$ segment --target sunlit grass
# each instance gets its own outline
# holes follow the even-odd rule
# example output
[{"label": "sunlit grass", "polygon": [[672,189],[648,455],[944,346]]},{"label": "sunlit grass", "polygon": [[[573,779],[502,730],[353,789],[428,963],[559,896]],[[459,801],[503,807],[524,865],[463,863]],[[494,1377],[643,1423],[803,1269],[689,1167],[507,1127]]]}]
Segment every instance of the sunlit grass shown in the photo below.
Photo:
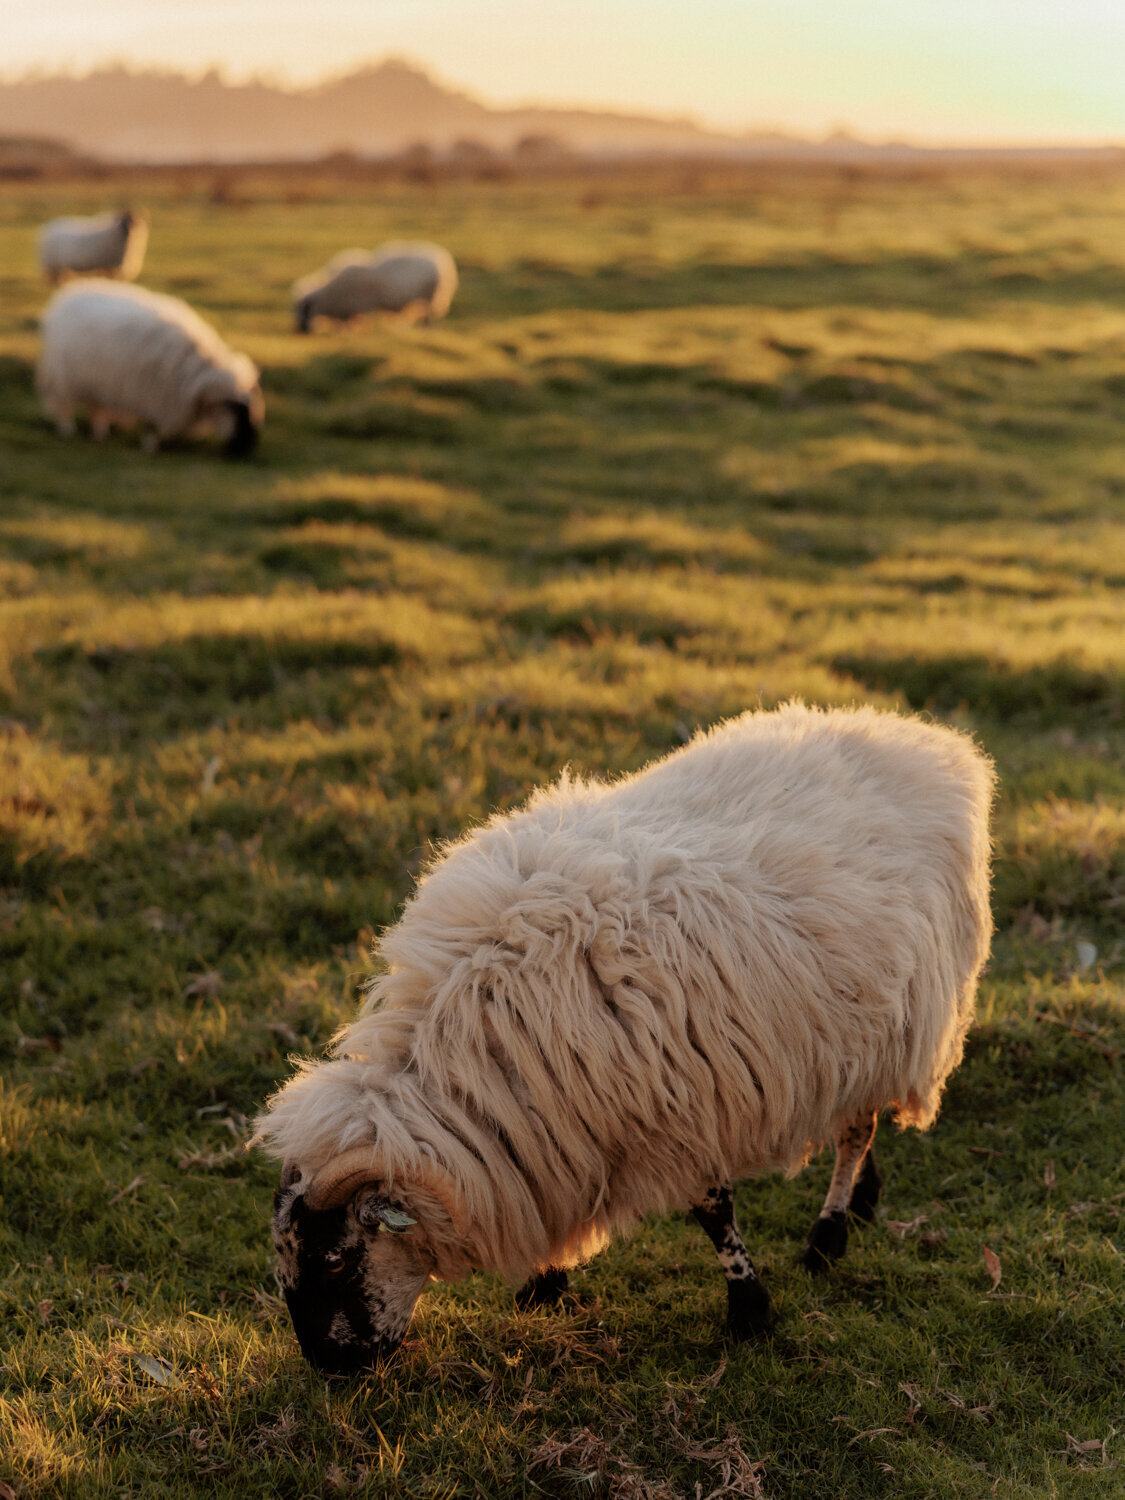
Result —
[{"label": "sunlit grass", "polygon": [[[0,196],[0,1185],[0,1479],[20,1496],[401,1494],[683,1497],[714,1492],[850,1499],[1117,1495],[1125,1458],[1123,1225],[1125,794],[1125,183],[1121,178],[869,177],[691,168],[632,182],[608,174],[540,183],[352,184],[249,173],[221,195],[210,175],[106,184],[7,184]],[[966,1057],[929,1136],[884,1134],[885,1215],[822,1286],[795,1264],[829,1169],[741,1188],[742,1223],[782,1314],[770,1345],[724,1349],[721,1278],[702,1236],[674,1219],[650,1221],[575,1277],[576,1296],[556,1315],[516,1315],[508,1287],[484,1276],[428,1295],[397,1363],[374,1379],[326,1387],[300,1360],[272,1280],[267,1223],[273,1172],[244,1146],[252,1114],[298,1054],[319,1050],[357,1002],[375,929],[393,919],[429,851],[561,770],[620,774],[684,742],[700,724],[791,696],[927,712],[973,731],[998,760],[994,954]],[[39,412],[31,377],[44,290],[34,270],[35,226],[53,213],[97,210],[106,196],[146,202],[154,220],[146,282],[188,298],[262,365],[268,417],[259,457],[241,468],[192,443],[147,458],[129,437],[63,442]],[[289,284],[340,247],[407,235],[447,242],[463,270],[451,318],[432,329],[373,323],[303,340],[290,332]],[[1002,1281],[992,1296],[982,1246],[1001,1256]]]}]

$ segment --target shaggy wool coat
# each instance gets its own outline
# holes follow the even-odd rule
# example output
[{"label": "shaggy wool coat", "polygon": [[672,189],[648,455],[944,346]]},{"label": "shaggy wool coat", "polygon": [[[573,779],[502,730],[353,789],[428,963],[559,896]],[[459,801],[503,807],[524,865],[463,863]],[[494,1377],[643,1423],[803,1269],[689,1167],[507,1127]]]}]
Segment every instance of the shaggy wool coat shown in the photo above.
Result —
[{"label": "shaggy wool coat", "polygon": [[228,402],[246,403],[255,422],[261,421],[262,405],[257,368],[247,356],[229,349],[216,331],[180,299],[107,280],[88,279],[66,287],[52,298],[42,319],[42,347],[36,382],[47,411],[63,420],[79,407],[122,421],[138,420],[150,425],[161,439],[186,434],[212,418]]},{"label": "shaggy wool coat", "polygon": [[440,1275],[486,1266],[517,1276],[543,1266],[574,1264],[646,1212],[691,1206],[716,1182],[800,1166],[843,1125],[882,1107],[922,1129],[934,1119],[945,1080],[959,1060],[990,935],[988,814],[993,787],[992,766],[965,734],[870,709],[819,711],[793,704],[729,721],[637,774],[606,784],[564,777],[515,813],[499,816],[443,851],[378,947],[387,970],[373,983],[366,1011],[338,1035],[333,1059],[310,1063],[276,1095],[260,1125],[268,1147],[310,1175],[343,1150],[370,1142],[374,1174],[391,1183],[441,1179],[460,1207],[446,1244],[436,1245]]}]

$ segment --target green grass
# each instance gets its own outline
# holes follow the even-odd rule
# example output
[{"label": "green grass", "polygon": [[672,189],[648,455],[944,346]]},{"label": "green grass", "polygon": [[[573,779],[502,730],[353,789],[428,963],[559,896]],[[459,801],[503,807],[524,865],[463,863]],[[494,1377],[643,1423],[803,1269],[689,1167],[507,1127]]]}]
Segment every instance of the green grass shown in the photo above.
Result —
[{"label": "green grass", "polygon": [[[599,1495],[646,1500],[714,1494],[850,1500],[1120,1495],[1125,1458],[1125,812],[1125,178],[771,176],[674,169],[658,180],[354,185],[249,175],[220,203],[205,178],[4,187],[0,197],[0,1182],[0,1477],[18,1496]],[[678,1220],[649,1221],[573,1278],[575,1296],[556,1314],[517,1315],[508,1288],[485,1276],[429,1294],[394,1365],[372,1379],[326,1385],[301,1362],[270,1273],[270,1166],[242,1148],[249,1118],[298,1052],[317,1051],[356,1004],[373,930],[394,918],[428,849],[560,770],[623,772],[682,742],[698,724],[790,696],[918,709],[973,730],[998,761],[996,943],[968,1053],[932,1134],[883,1137],[884,1215],[823,1285],[795,1264],[829,1169],[740,1188],[742,1228],[779,1304],[778,1334],[766,1346],[724,1348],[722,1281],[703,1235]],[[242,468],[188,443],[148,459],[130,439],[61,441],[34,399],[37,223],[133,195],[153,214],[147,284],[186,296],[262,365],[268,418],[259,457]],[[443,240],[463,267],[452,317],[431,330],[377,324],[301,341],[289,332],[288,284],[342,246],[407,235]],[[993,1293],[983,1247],[1003,1268]]]}]

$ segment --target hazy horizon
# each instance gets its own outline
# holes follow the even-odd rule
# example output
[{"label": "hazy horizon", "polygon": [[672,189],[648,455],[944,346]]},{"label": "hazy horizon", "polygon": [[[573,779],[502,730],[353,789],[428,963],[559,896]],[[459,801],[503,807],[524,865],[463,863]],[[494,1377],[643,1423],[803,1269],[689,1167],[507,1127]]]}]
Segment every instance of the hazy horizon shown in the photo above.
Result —
[{"label": "hazy horizon", "polygon": [[817,138],[840,128],[863,137],[956,145],[1106,144],[1125,140],[1125,94],[1116,75],[1125,44],[1125,8],[1105,0],[1075,0],[1064,9],[1046,0],[913,0],[907,15],[895,0],[866,0],[844,11],[830,0],[702,0],[690,10],[669,0],[580,0],[531,8],[516,0],[297,0],[198,0],[189,16],[177,0],[52,1],[6,18],[4,79],[36,74],[83,74],[113,65],[180,72],[194,78],[214,69],[231,84],[256,79],[299,91],[392,57],[415,64],[441,83],[496,107],[602,109],[692,120],[706,128],[738,133],[775,129]]}]

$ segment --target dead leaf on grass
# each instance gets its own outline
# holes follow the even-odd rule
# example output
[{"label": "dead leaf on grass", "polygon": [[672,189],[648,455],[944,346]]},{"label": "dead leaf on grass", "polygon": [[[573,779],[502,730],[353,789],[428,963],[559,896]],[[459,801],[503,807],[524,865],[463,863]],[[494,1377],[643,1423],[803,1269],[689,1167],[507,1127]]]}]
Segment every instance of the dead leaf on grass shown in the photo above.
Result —
[{"label": "dead leaf on grass", "polygon": [[1055,1166],[1053,1159],[1045,1164],[1043,1175],[1044,1184],[1048,1191],[1053,1189],[1056,1181]]},{"label": "dead leaf on grass", "polygon": [[290,1404],[281,1410],[273,1423],[261,1424],[256,1428],[247,1445],[248,1453],[256,1457],[278,1450],[287,1445],[292,1437],[300,1431],[300,1425],[297,1419],[295,1407]]},{"label": "dead leaf on grass", "polygon": [[217,775],[222,765],[221,757],[214,755],[206,763],[201,781],[200,788],[201,795],[208,795],[214,790]]},{"label": "dead leaf on grass", "polygon": [[716,1388],[721,1381],[727,1368],[728,1361],[726,1356],[722,1356],[715,1370],[707,1376],[700,1379],[697,1383],[701,1388]]},{"label": "dead leaf on grass", "polygon": [[608,1442],[586,1427],[572,1431],[565,1439],[548,1437],[530,1454],[529,1469],[550,1468],[570,1471],[581,1483],[592,1486],[600,1479],[608,1479],[610,1500],[679,1500],[677,1493],[666,1481],[648,1479],[638,1465],[613,1449]]},{"label": "dead leaf on grass", "polygon": [[221,973],[214,971],[208,971],[192,980],[184,987],[182,993],[184,998],[211,998],[218,994],[222,986],[223,981]]},{"label": "dead leaf on grass", "polygon": [[1104,1440],[1093,1439],[1081,1441],[1077,1439],[1068,1432],[1064,1432],[1067,1446],[1065,1450],[1066,1454],[1081,1455],[1087,1455],[1100,1452],[1103,1464],[1106,1462],[1106,1448]]},{"label": "dead leaf on grass", "polygon": [[928,1221],[928,1215],[920,1214],[915,1218],[909,1221],[883,1220],[884,1227],[893,1235],[901,1240],[916,1234],[922,1225]]},{"label": "dead leaf on grass", "polygon": [[861,1440],[872,1440],[878,1437],[890,1434],[901,1435],[901,1429],[894,1427],[882,1427],[867,1430],[856,1433],[846,1446],[850,1447]]},{"label": "dead leaf on grass", "polygon": [[917,1386],[912,1383],[900,1383],[899,1388],[909,1398],[910,1406],[903,1420],[909,1425],[914,1425],[916,1417],[922,1409],[921,1394]]},{"label": "dead leaf on grass", "polygon": [[1002,1279],[1002,1266],[999,1256],[986,1245],[982,1245],[983,1258],[986,1271],[990,1278],[992,1291],[996,1291]]},{"label": "dead leaf on grass", "polygon": [[994,1407],[992,1403],[984,1403],[969,1407],[967,1402],[954,1391],[947,1389],[942,1389],[939,1393],[954,1409],[962,1412],[978,1421],[988,1422],[993,1415]]},{"label": "dead leaf on grass", "polygon": [[1083,970],[1092,967],[1097,960],[1098,950],[1095,944],[1085,940],[1078,940],[1075,948],[1078,967]]},{"label": "dead leaf on grass", "polygon": [[160,1358],[135,1352],[131,1350],[122,1351],[142,1373],[157,1384],[167,1388],[176,1389],[182,1387],[183,1383],[168,1362]]},{"label": "dead leaf on grass", "polygon": [[140,1174],[124,1187],[109,1200],[107,1206],[113,1206],[115,1205],[142,1185],[147,1179],[146,1174]]},{"label": "dead leaf on grass", "polygon": [[227,1147],[212,1153],[196,1152],[188,1153],[178,1159],[177,1165],[180,1170],[187,1171],[195,1169],[214,1170],[229,1166],[233,1162],[242,1163],[245,1159],[243,1150]]}]

